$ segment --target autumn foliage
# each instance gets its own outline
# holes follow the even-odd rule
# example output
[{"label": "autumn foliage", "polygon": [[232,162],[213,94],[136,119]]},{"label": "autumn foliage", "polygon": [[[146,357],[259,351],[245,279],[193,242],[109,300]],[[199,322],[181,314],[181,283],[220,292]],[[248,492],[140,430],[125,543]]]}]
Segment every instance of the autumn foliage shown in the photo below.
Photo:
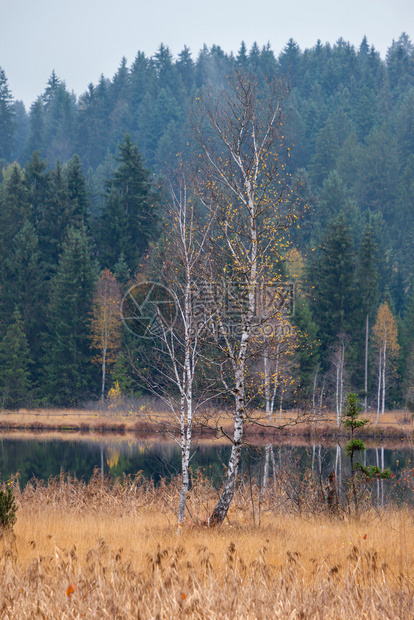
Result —
[{"label": "autumn foliage", "polygon": [[94,362],[102,366],[102,384],[101,397],[104,401],[106,378],[106,372],[109,365],[115,362],[116,358],[116,354],[120,346],[120,337],[121,323],[120,308],[121,296],[119,286],[113,274],[107,269],[102,272],[98,282],[93,302],[93,310],[91,322],[91,333],[92,347],[100,352],[94,357]]}]

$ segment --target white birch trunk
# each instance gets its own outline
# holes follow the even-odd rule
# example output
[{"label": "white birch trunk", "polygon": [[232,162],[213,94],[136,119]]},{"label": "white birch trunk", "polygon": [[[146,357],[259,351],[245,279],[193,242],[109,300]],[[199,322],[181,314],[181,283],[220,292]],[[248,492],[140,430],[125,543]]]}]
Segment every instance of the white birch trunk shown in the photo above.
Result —
[{"label": "white birch trunk", "polygon": [[385,411],[385,406],[386,384],[386,364],[387,344],[387,340],[385,336],[383,353],[382,372],[382,407],[381,411],[383,415]]},{"label": "white birch trunk", "polygon": [[222,523],[226,516],[234,495],[241,455],[244,426],[244,412],[245,404],[244,381],[244,363],[236,369],[235,376],[236,383],[235,394],[235,404],[234,425],[233,442],[227,472],[225,485],[218,502],[210,518],[210,525],[214,525]]},{"label": "white birch trunk", "polygon": [[315,372],[313,384],[312,401],[313,421],[315,424],[316,420],[316,399],[317,383],[319,371],[319,369],[318,368]]},{"label": "white birch trunk", "polygon": [[336,369],[336,392],[335,390],[336,404],[337,424],[338,428],[340,425],[340,420],[341,422],[339,407],[339,389],[340,373],[339,364],[337,364]]},{"label": "white birch trunk", "polygon": [[102,405],[104,404],[105,400],[105,396],[106,374],[106,366],[107,348],[105,345],[102,352],[102,373],[101,394],[101,401]]},{"label": "white birch trunk", "polygon": [[[254,193],[249,179],[245,177],[245,184],[246,192],[249,197],[248,204],[250,240],[248,310],[245,318],[238,351],[236,359],[232,359],[235,383],[234,395],[235,403],[233,441],[225,485],[219,500],[210,518],[210,525],[222,523],[226,516],[234,495],[241,456],[245,413],[245,363],[248,347],[252,334],[252,322],[255,315],[256,306],[258,243],[256,225],[256,216],[254,200]],[[228,245],[232,250],[232,241],[228,240]]]},{"label": "white birch trunk", "polygon": [[381,403],[381,395],[382,373],[382,350],[380,347],[379,356],[378,378],[377,403],[377,409],[376,424],[378,424],[379,415],[380,411]]},{"label": "white birch trunk", "polygon": [[265,447],[265,454],[264,465],[263,474],[262,487],[263,491],[265,491],[267,487],[267,482],[269,474],[270,459],[270,455],[271,449],[272,448],[271,444],[267,444]]}]

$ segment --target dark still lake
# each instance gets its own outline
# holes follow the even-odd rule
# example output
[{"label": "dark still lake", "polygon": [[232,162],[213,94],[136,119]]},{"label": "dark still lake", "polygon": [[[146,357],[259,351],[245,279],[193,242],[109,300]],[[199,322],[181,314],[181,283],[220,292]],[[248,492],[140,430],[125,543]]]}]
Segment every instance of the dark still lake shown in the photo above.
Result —
[{"label": "dark still lake", "polygon": [[[33,477],[44,479],[57,475],[62,471],[88,481],[96,467],[104,474],[114,477],[129,474],[133,475],[140,471],[147,477],[157,482],[163,477],[168,479],[180,473],[180,449],[174,441],[139,440],[135,438],[61,438],[46,439],[38,436],[32,439],[9,436],[0,439],[0,477],[4,482],[17,472],[22,487]],[[241,473],[260,479],[267,459],[269,470],[291,468],[297,471],[311,470],[325,478],[333,470],[340,478],[349,472],[349,460],[345,455],[343,446],[310,444],[300,445],[274,444],[266,449],[265,445],[244,448],[241,469]],[[389,468],[395,475],[414,461],[414,451],[412,446],[402,441],[400,445],[384,443],[367,449],[358,459],[366,465],[377,465],[383,468]],[[193,471],[199,468],[216,482],[220,484],[230,452],[230,446],[213,441],[195,446],[191,463]]]}]

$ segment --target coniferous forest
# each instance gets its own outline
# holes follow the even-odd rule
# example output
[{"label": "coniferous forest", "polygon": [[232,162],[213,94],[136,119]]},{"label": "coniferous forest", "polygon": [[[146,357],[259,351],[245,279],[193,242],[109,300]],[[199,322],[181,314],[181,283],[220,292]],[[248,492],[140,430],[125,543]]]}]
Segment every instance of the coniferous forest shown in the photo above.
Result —
[{"label": "coniferous forest", "polygon": [[289,228],[289,244],[279,267],[285,278],[296,281],[295,313],[291,320],[298,333],[293,357],[279,367],[279,394],[284,407],[321,404],[340,409],[347,389],[358,393],[376,411],[404,406],[414,410],[414,45],[405,33],[389,46],[385,61],[365,38],[357,49],[342,39],[333,44],[317,42],[312,49],[301,50],[292,38],[277,57],[269,46],[248,48],[242,43],[237,53],[228,55],[219,46],[205,47],[194,57],[186,46],[176,59],[162,43],[152,58],[139,51],[131,67],[123,58],[113,78],[103,77],[78,98],[55,71],[29,111],[14,98],[7,81],[7,68],[0,68],[0,392],[2,408],[14,408],[43,405],[80,405],[103,397],[116,382],[123,394],[142,396],[146,392],[129,365],[126,352],[136,347],[135,359],[148,359],[152,352],[125,330],[113,328],[106,343],[106,376],[102,381],[101,314],[108,298],[118,304],[138,273],[156,269],[157,253],[165,254],[167,245],[162,222],[166,209],[163,188],[181,153],[184,159],[192,153],[191,107],[201,93],[225,90],[229,76],[236,71],[252,73],[265,90],[267,75],[276,75],[288,85],[289,94],[283,103],[285,137],[287,145],[286,169],[306,206],[297,226]]}]

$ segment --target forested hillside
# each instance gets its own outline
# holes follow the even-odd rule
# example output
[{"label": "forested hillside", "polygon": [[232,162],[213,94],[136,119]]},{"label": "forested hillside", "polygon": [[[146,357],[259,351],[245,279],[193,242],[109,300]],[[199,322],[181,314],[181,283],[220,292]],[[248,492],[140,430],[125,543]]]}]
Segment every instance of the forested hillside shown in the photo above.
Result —
[{"label": "forested hillside", "polygon": [[[163,44],[151,58],[140,51],[130,67],[124,58],[112,79],[103,77],[77,98],[55,72],[28,112],[9,90],[5,67],[0,70],[0,381],[1,402],[5,408],[45,404],[69,405],[100,398],[102,386],[98,320],[109,289],[113,300],[121,299],[150,249],[150,258],[164,242],[161,222],[165,207],[160,187],[175,165],[178,152],[189,158],[193,150],[190,111],[200,93],[220,91],[235,70],[252,73],[265,88],[267,75],[276,75],[287,84],[290,92],[283,105],[288,171],[306,209],[297,227],[290,230],[290,244],[280,268],[285,277],[296,280],[296,305],[292,322],[298,331],[294,359],[279,367],[278,392],[285,407],[303,403],[316,407],[326,403],[340,410],[345,389],[355,389],[375,410],[414,404],[414,45],[404,33],[390,46],[385,61],[365,38],[357,49],[341,39],[333,45],[318,43],[304,51],[291,39],[277,58],[269,46],[247,49],[243,43],[236,55],[226,55],[219,46],[205,47],[194,58],[187,47],[175,58]],[[104,392],[118,381],[124,393],[142,393],[126,360],[125,347],[140,347],[126,331],[112,337],[108,362],[109,370]]]}]

